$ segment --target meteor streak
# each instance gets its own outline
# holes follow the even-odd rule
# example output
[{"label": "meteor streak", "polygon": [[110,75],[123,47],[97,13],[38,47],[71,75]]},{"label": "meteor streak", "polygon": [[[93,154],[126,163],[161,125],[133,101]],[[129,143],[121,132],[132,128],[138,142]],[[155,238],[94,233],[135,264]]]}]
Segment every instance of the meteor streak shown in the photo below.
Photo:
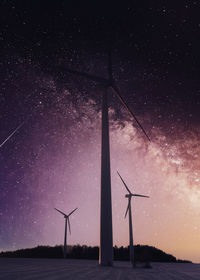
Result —
[{"label": "meteor streak", "polygon": [[24,125],[24,122],[22,122],[8,137],[0,144],[0,148],[2,148],[7,141]]}]

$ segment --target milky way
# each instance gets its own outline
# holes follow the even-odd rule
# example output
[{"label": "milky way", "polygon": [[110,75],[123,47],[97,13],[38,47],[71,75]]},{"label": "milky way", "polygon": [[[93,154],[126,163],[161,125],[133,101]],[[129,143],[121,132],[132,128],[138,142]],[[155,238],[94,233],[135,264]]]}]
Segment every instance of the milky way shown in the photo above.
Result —
[{"label": "milky way", "polygon": [[[101,118],[99,86],[84,79],[61,73],[58,69],[58,65],[105,76],[107,75],[107,56],[104,48],[87,40],[82,40],[78,47],[72,46],[73,36],[63,40],[62,49],[57,42],[58,52],[53,51],[48,31],[41,23],[40,40],[32,40],[9,27],[13,39],[6,38],[1,67],[1,123],[1,143],[24,121],[24,125],[0,148],[1,169],[0,174],[0,250],[4,250],[29,247],[41,244],[55,245],[63,243],[64,219],[53,209],[55,207],[67,213],[78,207],[71,220],[72,234],[69,238],[69,244],[99,245],[99,230],[101,123]],[[138,36],[132,44],[134,34],[128,29],[128,43],[119,38],[113,50],[113,71],[122,95],[129,104],[151,138],[151,142],[147,141],[135,122],[113,94],[109,92],[109,102],[113,222],[114,244],[121,246],[128,245],[128,222],[124,217],[127,204],[126,191],[117,174],[118,170],[132,191],[150,196],[151,199],[133,198],[134,243],[152,245],[171,253],[177,257],[199,261],[200,237],[199,214],[200,189],[199,106],[199,86],[196,76],[198,70],[189,59],[196,53],[190,50],[185,54],[187,67],[181,73],[181,56],[184,50],[180,49],[180,53],[176,52],[177,45],[163,47],[162,52],[156,55],[153,41],[151,54],[142,54],[142,47],[146,48],[146,41]],[[164,16],[169,12],[168,24],[173,18],[173,10],[165,8],[165,13],[161,8],[160,13]],[[150,15],[145,25],[152,30],[159,26],[159,22],[152,27]],[[158,46],[162,46],[161,37],[171,36],[169,31],[158,36]],[[183,23],[182,20],[174,40],[178,40]],[[44,49],[49,43],[51,47],[45,53]],[[74,29],[78,29],[79,23],[73,23]],[[1,37],[7,36],[4,29]],[[40,52],[48,57],[44,59]],[[159,12],[153,7],[154,13]],[[187,75],[192,72],[194,76]],[[189,36],[183,40],[189,40]]]}]

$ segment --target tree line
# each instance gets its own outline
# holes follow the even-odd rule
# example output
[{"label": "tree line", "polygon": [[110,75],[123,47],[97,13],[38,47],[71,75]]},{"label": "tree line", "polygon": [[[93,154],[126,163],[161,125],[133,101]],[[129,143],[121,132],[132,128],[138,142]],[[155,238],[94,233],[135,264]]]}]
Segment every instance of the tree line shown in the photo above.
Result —
[{"label": "tree line", "polygon": [[[63,246],[58,245],[53,247],[49,246],[38,246],[33,248],[21,249],[14,251],[1,252],[0,257],[25,258],[63,258]],[[186,260],[180,260],[176,259],[173,255],[168,254],[163,251],[151,246],[143,245],[134,245],[135,261],[138,262],[191,262]],[[99,247],[95,246],[94,247],[83,245],[78,245],[70,246],[70,244],[67,248],[67,258],[74,259],[83,259],[98,260],[99,256]],[[116,246],[113,248],[114,260],[123,261],[129,261],[129,247],[122,247],[124,246],[118,247]]]}]

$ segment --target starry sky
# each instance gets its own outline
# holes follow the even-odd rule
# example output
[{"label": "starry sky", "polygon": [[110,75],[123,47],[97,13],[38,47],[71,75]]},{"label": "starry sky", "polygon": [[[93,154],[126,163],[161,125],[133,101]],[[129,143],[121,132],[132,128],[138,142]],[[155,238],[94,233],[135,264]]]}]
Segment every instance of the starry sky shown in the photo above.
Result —
[{"label": "starry sky", "polygon": [[150,195],[150,199],[135,198],[132,200],[134,244],[146,244],[155,246],[180,258],[200,262],[200,225],[199,221],[200,209],[200,133],[200,103],[199,64],[200,34],[199,1],[133,1],[132,5],[113,4],[91,6],[69,1],[24,1],[3,0],[0,4],[0,55],[0,144],[21,124],[19,130],[4,144],[0,148],[0,250],[10,250],[35,246],[39,244],[54,245],[63,243],[64,218],[52,208],[55,207],[67,213],[78,207],[77,211],[71,216],[72,235],[68,239],[70,244],[99,245],[101,118],[101,105],[100,86],[96,83],[63,71],[67,68],[107,77],[108,49],[112,51],[113,74],[120,92],[151,138],[151,143],[146,139],[137,125],[113,94],[109,91],[110,140],[111,158],[113,226],[113,240],[117,246],[128,246],[128,220],[124,218],[127,202],[125,189],[116,173],[118,170],[131,190],[139,194]]}]

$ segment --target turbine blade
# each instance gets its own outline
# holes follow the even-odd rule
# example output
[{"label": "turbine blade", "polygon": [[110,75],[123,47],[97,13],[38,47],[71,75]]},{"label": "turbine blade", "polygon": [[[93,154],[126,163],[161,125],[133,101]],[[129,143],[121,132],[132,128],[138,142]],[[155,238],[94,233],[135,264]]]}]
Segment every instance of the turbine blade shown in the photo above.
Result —
[{"label": "turbine blade", "polygon": [[132,194],[128,187],[122,178],[118,171],[117,172],[124,185],[129,193]]},{"label": "turbine blade", "polygon": [[101,83],[106,83],[107,85],[108,81],[108,80],[101,77],[90,74],[83,72],[69,69],[62,66],[58,66],[59,67],[57,68],[63,72],[71,73],[72,74],[83,77],[96,82]]},{"label": "turbine blade", "polygon": [[132,196],[142,197],[149,198],[151,197],[143,195],[136,194],[132,194]]},{"label": "turbine blade", "polygon": [[111,88],[112,89],[114,93],[118,98],[121,102],[127,109],[131,115],[135,120],[138,125],[141,129],[149,141],[150,141],[150,139],[146,132],[140,123],[137,118],[133,113],[130,108],[126,103],[120,94],[119,91],[115,85],[112,85]]},{"label": "turbine blade", "polygon": [[67,219],[68,221],[68,225],[70,234],[71,236],[71,229],[69,217]]},{"label": "turbine blade", "polygon": [[0,144],[0,148],[15,134],[24,124],[24,122],[22,122],[8,137]]},{"label": "turbine blade", "polygon": [[62,215],[67,216],[66,214],[59,210],[55,208],[54,209],[62,214]]},{"label": "turbine blade", "polygon": [[75,208],[73,211],[68,214],[68,217],[74,212],[79,208]]},{"label": "turbine blade", "polygon": [[111,51],[109,48],[108,57],[108,68],[109,80],[112,81],[113,80],[112,69],[112,60]]},{"label": "turbine blade", "polygon": [[128,211],[130,207],[130,205],[131,199],[129,197],[129,200],[128,205],[126,211],[124,219],[125,218],[126,218]]}]

